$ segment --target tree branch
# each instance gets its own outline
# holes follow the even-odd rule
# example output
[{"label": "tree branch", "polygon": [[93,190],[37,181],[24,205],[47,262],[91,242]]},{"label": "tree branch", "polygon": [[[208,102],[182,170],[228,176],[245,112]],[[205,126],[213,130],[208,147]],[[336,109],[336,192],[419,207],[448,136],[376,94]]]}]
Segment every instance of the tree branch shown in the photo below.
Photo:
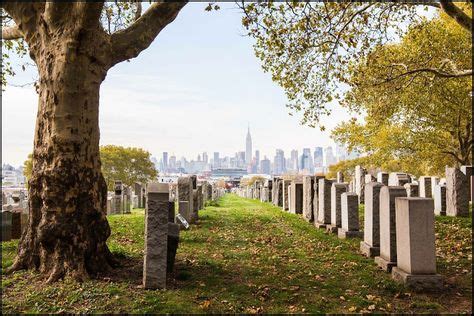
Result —
[{"label": "tree branch", "polygon": [[22,33],[16,25],[15,26],[7,27],[2,27],[2,40],[12,40],[24,38]]},{"label": "tree branch", "polygon": [[460,25],[467,30],[472,33],[472,18],[470,17],[465,13],[451,1],[449,0],[440,0],[440,5],[442,10],[452,18]]},{"label": "tree branch", "polygon": [[131,58],[138,56],[140,52],[147,48],[153,41],[163,28],[174,20],[182,8],[186,5],[187,1],[181,2],[161,2],[152,4],[141,17],[126,29],[115,33],[111,35],[112,51],[112,65]]}]

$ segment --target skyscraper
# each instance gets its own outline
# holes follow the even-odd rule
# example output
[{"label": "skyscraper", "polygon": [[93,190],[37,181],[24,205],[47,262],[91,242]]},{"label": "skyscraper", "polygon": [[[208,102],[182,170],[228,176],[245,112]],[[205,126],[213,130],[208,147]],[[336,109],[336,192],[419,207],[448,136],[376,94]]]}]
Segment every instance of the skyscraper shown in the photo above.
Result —
[{"label": "skyscraper", "polygon": [[207,152],[203,152],[202,156],[203,162],[207,164],[208,162],[208,157]]},{"label": "skyscraper", "polygon": [[163,171],[166,171],[168,168],[168,152],[163,152],[162,165],[163,163]]},{"label": "skyscraper", "polygon": [[263,160],[261,160],[260,167],[260,173],[270,175],[271,171],[271,163],[269,159],[268,159],[265,155]]},{"label": "skyscraper", "polygon": [[300,166],[298,162],[298,151],[294,149],[294,150],[291,151],[290,158],[290,164],[289,164],[287,169],[290,169],[294,171],[298,171]]},{"label": "skyscraper", "polygon": [[310,148],[303,148],[303,153],[301,157],[301,160],[300,169],[304,171],[305,174],[312,174],[314,171],[313,160],[311,156],[311,153]]},{"label": "skyscraper", "polygon": [[252,158],[252,142],[249,127],[248,128],[248,132],[246,138],[246,145],[245,158],[245,162],[247,165],[251,164]]},{"label": "skyscraper", "polygon": [[256,150],[255,153],[255,167],[257,171],[259,170],[260,160],[260,154],[259,150]]},{"label": "skyscraper", "polygon": [[323,165],[323,148],[321,147],[315,147],[314,156],[314,166],[317,167],[322,167]]},{"label": "skyscraper", "polygon": [[220,163],[219,152],[214,152],[213,157],[213,164],[214,162],[213,168],[216,168],[214,169],[220,168]]},{"label": "skyscraper", "polygon": [[336,163],[336,158],[333,153],[333,150],[331,146],[325,148],[325,153],[324,157],[325,159],[324,166],[327,167],[328,167],[333,164]]},{"label": "skyscraper", "polygon": [[274,160],[274,171],[273,171],[275,175],[279,175],[283,174],[286,170],[285,166],[285,162],[284,151],[280,149],[276,149],[276,154]]}]

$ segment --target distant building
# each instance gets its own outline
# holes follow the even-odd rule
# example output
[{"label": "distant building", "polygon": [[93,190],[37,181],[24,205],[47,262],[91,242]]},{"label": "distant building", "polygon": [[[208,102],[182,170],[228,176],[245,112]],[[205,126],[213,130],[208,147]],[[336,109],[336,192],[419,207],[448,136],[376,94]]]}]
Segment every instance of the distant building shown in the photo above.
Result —
[{"label": "distant building", "polygon": [[281,149],[276,149],[276,154],[274,158],[274,168],[273,172],[275,175],[279,175],[283,174],[286,170],[285,166],[285,162],[284,151]]},{"label": "distant building", "polygon": [[323,167],[323,148],[321,147],[315,147],[314,156],[314,165],[316,168],[320,168]]},{"label": "distant building", "polygon": [[264,158],[260,163],[260,173],[270,175],[271,173],[271,162],[265,155]]},{"label": "distant building", "polygon": [[245,158],[245,162],[248,166],[251,162],[252,160],[252,141],[249,128],[248,126],[248,130],[246,138],[246,145]]},{"label": "distant building", "polygon": [[207,152],[203,152],[202,156],[203,162],[205,162],[207,165],[208,161],[208,157]]},{"label": "distant building", "polygon": [[310,174],[314,173],[314,169],[313,160],[311,156],[311,153],[310,148],[304,148],[303,151],[303,153],[301,157],[300,168],[304,173],[305,174]]},{"label": "distant building", "polygon": [[213,169],[216,168],[220,168],[220,163],[219,152],[214,152],[213,157]]},{"label": "distant building", "polygon": [[294,150],[291,151],[290,157],[290,161],[288,165],[287,164],[287,169],[289,169],[297,172],[299,170],[300,166],[299,162],[298,161],[298,151],[294,149]]},{"label": "distant building", "polygon": [[168,169],[168,152],[163,152],[162,159],[162,171],[166,172]]},{"label": "distant building", "polygon": [[333,150],[331,146],[329,146],[325,148],[325,152],[324,159],[325,157],[324,165],[325,167],[329,167],[329,166],[334,164],[337,162],[336,158],[333,153]]}]

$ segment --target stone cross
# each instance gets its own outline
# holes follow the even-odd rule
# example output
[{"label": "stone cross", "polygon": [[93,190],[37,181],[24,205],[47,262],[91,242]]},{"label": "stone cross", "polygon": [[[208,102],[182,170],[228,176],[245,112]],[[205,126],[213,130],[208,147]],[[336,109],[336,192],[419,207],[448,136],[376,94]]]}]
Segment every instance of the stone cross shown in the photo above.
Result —
[{"label": "stone cross", "polygon": [[407,193],[405,188],[400,186],[396,187],[385,186],[381,188],[380,195],[380,208],[379,212],[380,220],[380,256],[375,257],[375,262],[385,271],[390,272],[393,266],[396,266],[397,260],[396,256],[397,252],[396,235],[395,206],[395,200],[399,197],[406,197]]},{"label": "stone cross", "polygon": [[427,198],[402,198],[398,197],[395,202],[396,216],[396,222],[397,266],[393,267],[392,272],[392,277],[399,282],[403,283],[407,286],[416,290],[426,290],[441,289],[443,284],[443,280],[441,276],[436,273],[436,255],[433,204],[433,199]]}]

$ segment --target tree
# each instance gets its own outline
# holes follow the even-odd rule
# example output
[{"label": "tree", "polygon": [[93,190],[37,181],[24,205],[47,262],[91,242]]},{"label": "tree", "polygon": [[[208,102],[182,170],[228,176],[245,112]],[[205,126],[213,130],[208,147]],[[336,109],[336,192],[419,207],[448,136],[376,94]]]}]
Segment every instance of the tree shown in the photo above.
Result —
[{"label": "tree", "polygon": [[[407,68],[423,67],[429,69],[432,65],[446,63],[447,70],[440,70],[447,73],[454,64],[464,68],[472,68],[472,60],[471,34],[447,17],[443,15],[433,20],[422,22],[411,27],[400,43],[377,46],[368,56],[351,67],[349,83],[351,88],[342,103],[357,115],[365,114],[365,122],[361,123],[354,119],[339,125],[333,132],[334,138],[339,142],[347,144],[349,148],[370,154],[372,162],[382,165],[390,164],[415,174],[443,174],[445,165],[457,165],[470,164],[473,141],[472,134],[472,120],[471,101],[472,82],[470,77],[441,76],[430,71],[420,72],[413,76],[403,74]],[[428,56],[421,52],[429,52]]]},{"label": "tree", "polygon": [[137,182],[145,183],[156,178],[157,172],[153,163],[150,158],[151,157],[150,153],[140,148],[135,148],[110,145],[100,147],[100,157],[102,164],[102,173],[106,181],[108,189],[112,192],[115,180],[120,180],[126,185],[130,186]]},{"label": "tree", "polygon": [[[349,69],[352,61],[364,59],[375,46],[397,40],[404,33],[406,25],[422,20],[417,10],[421,6],[436,8],[448,16],[469,33],[472,33],[472,18],[466,12],[471,12],[472,6],[470,1],[457,5],[448,0],[434,1],[354,2],[350,1],[325,2],[288,1],[284,2],[266,1],[240,5],[245,15],[242,22],[247,29],[249,35],[256,39],[255,54],[261,60],[264,71],[272,73],[272,79],[284,89],[289,101],[288,106],[292,112],[303,111],[302,123],[314,127],[318,125],[324,130],[319,121],[321,116],[330,114],[328,103],[334,100],[340,101],[344,94],[345,85],[349,79]],[[472,77],[472,69],[462,67],[451,62],[449,68],[445,62],[428,67],[409,67],[400,69],[408,77],[413,77],[422,72],[429,72],[437,76],[464,77]]]},{"label": "tree", "polygon": [[23,167],[23,175],[25,176],[26,180],[27,183],[30,178],[31,178],[32,172],[32,167],[33,161],[32,163],[33,157],[32,159],[32,154],[28,154],[27,160],[24,161]]},{"label": "tree", "polygon": [[173,21],[186,2],[164,2],[154,3],[140,16],[141,4],[136,5],[137,13],[131,23],[110,34],[102,24],[108,17],[112,19],[114,13],[105,11],[110,5],[104,6],[104,2],[74,2],[66,3],[54,1],[50,2],[2,2],[1,6],[14,24],[2,28],[2,40],[12,40],[22,38],[28,46],[29,55],[37,66],[39,78],[37,86],[39,97],[38,111],[35,131],[32,172],[29,182],[29,223],[20,240],[17,256],[9,272],[21,269],[38,269],[51,282],[68,275],[76,279],[81,280],[110,268],[115,263],[106,243],[110,230],[106,217],[106,207],[107,187],[101,171],[101,163],[99,153],[99,88],[109,69],[118,63],[138,56],[140,52],[147,48],[164,27]]}]

